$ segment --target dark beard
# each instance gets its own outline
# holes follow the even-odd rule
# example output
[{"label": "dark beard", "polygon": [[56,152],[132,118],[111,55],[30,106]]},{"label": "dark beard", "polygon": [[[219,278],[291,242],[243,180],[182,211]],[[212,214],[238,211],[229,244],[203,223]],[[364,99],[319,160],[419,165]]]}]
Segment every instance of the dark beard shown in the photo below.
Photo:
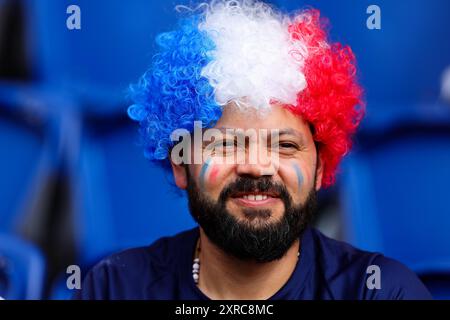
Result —
[{"label": "dark beard", "polygon": [[[303,233],[309,224],[316,210],[317,198],[317,193],[314,188],[310,191],[307,199],[303,205],[294,206],[292,199],[285,186],[279,183],[274,183],[270,177],[265,176],[258,178],[253,178],[249,176],[241,177],[223,189],[216,203],[200,190],[188,172],[188,185],[187,189],[190,212],[194,219],[202,228],[210,241],[220,248],[226,253],[242,260],[251,260],[259,262],[268,262],[280,259],[292,245]],[[243,221],[233,216],[226,208],[226,202],[234,193],[251,191],[270,192],[276,192],[284,204],[285,211],[281,219],[275,222],[264,221],[272,215],[271,210],[246,209],[242,211],[247,219]],[[250,223],[257,218],[262,221]]]}]

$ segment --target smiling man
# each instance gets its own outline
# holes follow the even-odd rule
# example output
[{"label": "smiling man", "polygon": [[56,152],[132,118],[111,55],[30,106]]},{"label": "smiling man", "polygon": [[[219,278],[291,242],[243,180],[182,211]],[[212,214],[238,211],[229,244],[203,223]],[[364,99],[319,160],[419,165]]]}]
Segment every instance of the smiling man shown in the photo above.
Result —
[{"label": "smiling man", "polygon": [[[176,186],[186,191],[191,215],[200,226],[171,237],[162,238],[148,247],[133,249],[112,256],[98,264],[87,276],[76,298],[87,299],[415,299],[430,298],[429,293],[415,275],[403,265],[380,254],[365,252],[326,237],[308,225],[315,212],[318,191],[333,184],[337,167],[341,159],[350,149],[352,136],[362,117],[362,91],[355,78],[355,60],[350,48],[328,41],[318,10],[306,10],[287,15],[261,2],[248,0],[221,0],[191,8],[179,8],[185,15],[176,30],[158,35],[159,52],[154,56],[151,67],[132,89],[134,103],[129,109],[129,116],[140,123],[143,146],[148,159],[159,164],[173,176]],[[200,144],[192,136],[199,122],[202,136]]]}]

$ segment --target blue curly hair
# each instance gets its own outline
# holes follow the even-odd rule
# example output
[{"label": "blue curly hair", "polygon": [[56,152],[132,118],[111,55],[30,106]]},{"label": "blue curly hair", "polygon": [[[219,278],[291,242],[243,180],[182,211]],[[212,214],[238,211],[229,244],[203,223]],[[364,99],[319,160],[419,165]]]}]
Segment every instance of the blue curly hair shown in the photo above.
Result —
[{"label": "blue curly hair", "polygon": [[214,49],[214,44],[206,34],[198,29],[199,15],[182,19],[178,22],[179,28],[173,31],[159,34],[156,39],[159,50],[153,57],[151,65],[138,82],[130,87],[130,96],[134,104],[128,108],[129,118],[140,123],[140,135],[145,157],[151,161],[167,159],[170,148],[175,144],[170,138],[173,131],[177,129],[185,129],[192,133],[195,121],[200,121],[204,127],[212,127],[221,116],[222,110],[214,98],[214,90],[210,85],[207,79],[201,76],[201,69],[212,60],[208,53]]}]

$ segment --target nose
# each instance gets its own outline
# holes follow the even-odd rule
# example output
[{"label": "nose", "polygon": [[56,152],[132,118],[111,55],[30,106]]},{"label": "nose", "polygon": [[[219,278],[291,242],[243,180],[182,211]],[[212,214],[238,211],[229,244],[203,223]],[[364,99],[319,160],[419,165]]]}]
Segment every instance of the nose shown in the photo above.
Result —
[{"label": "nose", "polygon": [[237,163],[236,167],[236,171],[237,175],[242,176],[251,176],[257,178],[263,176],[272,176],[276,174],[277,169],[276,160],[272,156],[268,154],[267,150],[259,150],[259,152],[251,151],[249,149],[245,156],[245,161],[241,161]]}]

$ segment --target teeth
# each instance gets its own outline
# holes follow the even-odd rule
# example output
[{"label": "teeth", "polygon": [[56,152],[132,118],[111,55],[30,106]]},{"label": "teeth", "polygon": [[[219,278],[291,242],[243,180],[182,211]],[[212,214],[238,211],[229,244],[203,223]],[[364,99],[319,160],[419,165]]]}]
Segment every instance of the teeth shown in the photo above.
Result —
[{"label": "teeth", "polygon": [[260,201],[265,200],[269,197],[266,195],[259,195],[261,194],[255,195],[251,195],[252,194],[248,195],[243,195],[243,199],[254,201]]}]

